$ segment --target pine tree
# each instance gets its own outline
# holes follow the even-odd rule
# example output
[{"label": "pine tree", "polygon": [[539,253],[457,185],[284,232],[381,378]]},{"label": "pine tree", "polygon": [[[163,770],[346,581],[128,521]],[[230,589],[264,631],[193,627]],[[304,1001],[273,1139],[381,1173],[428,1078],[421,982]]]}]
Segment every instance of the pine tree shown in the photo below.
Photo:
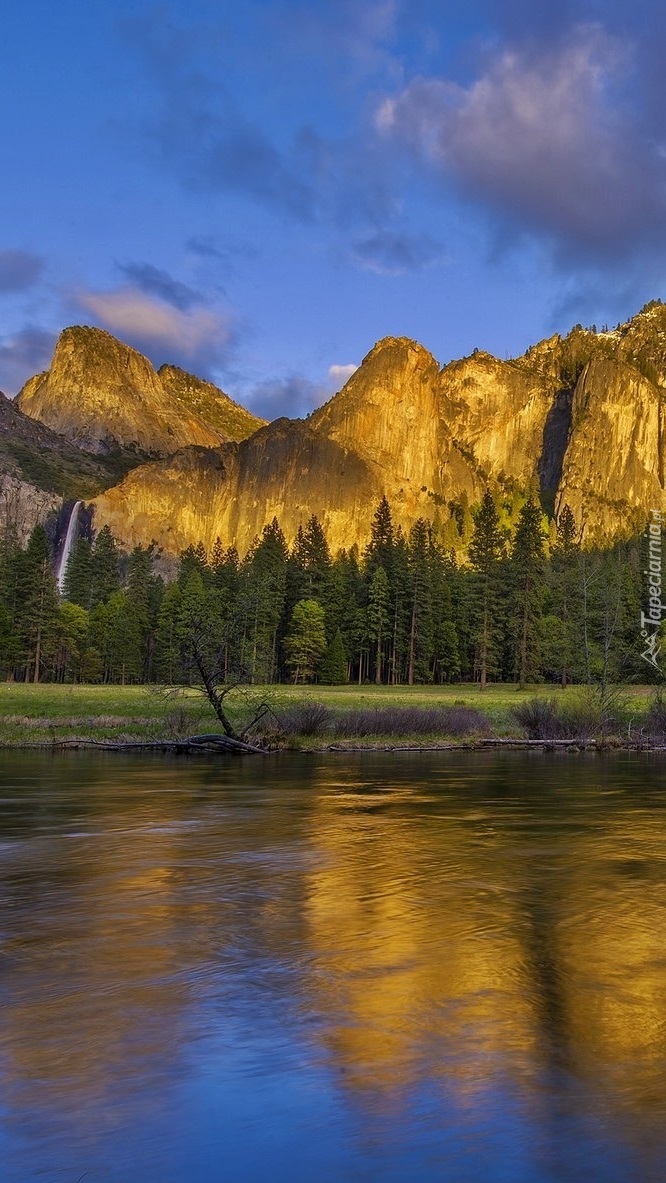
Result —
[{"label": "pine tree", "polygon": [[394,543],[395,539],[390,506],[384,495],[379,503],[371,525],[371,538],[364,555],[364,565],[366,576],[370,581],[377,568],[381,566],[389,579],[392,572]]},{"label": "pine tree", "polygon": [[375,671],[374,678],[376,684],[381,684],[383,679],[383,649],[387,634],[389,621],[389,583],[387,574],[383,567],[379,566],[375,570],[369,587],[367,613],[367,630],[370,641],[374,642]]},{"label": "pine tree", "polygon": [[95,538],[92,546],[91,561],[91,572],[90,607],[92,608],[106,601],[112,593],[120,589],[119,560],[118,549],[109,527],[105,525]]},{"label": "pine tree", "polygon": [[578,663],[581,647],[579,597],[578,593],[580,544],[575,519],[570,507],[565,504],[558,517],[555,540],[552,552],[550,570],[551,599],[550,618],[547,623],[551,654],[551,664],[559,664],[559,676],[562,687],[566,687]]},{"label": "pine tree", "polygon": [[295,606],[284,643],[288,667],[292,670],[294,682],[311,680],[316,672],[326,649],[326,640],[323,610],[316,600],[301,600]]},{"label": "pine tree", "polygon": [[284,613],[288,548],[279,524],[275,518],[264,529],[260,540],[245,558],[243,565],[243,640],[240,657],[243,667],[247,668],[251,682],[271,682],[276,678],[278,671],[278,654],[279,632]]},{"label": "pine tree", "polygon": [[323,658],[320,670],[320,679],[322,683],[331,685],[344,684],[348,683],[348,668],[347,655],[341,630],[338,628],[333,638],[329,643]]},{"label": "pine tree", "polygon": [[510,566],[512,601],[512,626],[515,667],[520,688],[524,689],[529,679],[538,676],[540,666],[539,639],[545,587],[545,566],[544,539],[541,509],[531,495],[520,511],[511,554]]},{"label": "pine tree", "polygon": [[85,608],[90,606],[92,594],[92,546],[88,539],[79,536],[74,542],[70,552],[64,576],[64,583],[63,592],[65,600]]},{"label": "pine tree", "polygon": [[476,593],[473,604],[473,633],[477,648],[481,690],[485,690],[489,673],[496,673],[499,656],[500,632],[499,612],[502,573],[501,564],[504,554],[504,541],[500,528],[496,507],[490,491],[486,489],[480,506],[476,514],[469,549],[469,559],[476,576]]},{"label": "pine tree", "polygon": [[410,612],[407,684],[413,685],[416,677],[419,681],[428,681],[433,644],[432,579],[431,561],[432,543],[431,530],[428,523],[422,518],[415,523],[410,532],[408,561]]},{"label": "pine tree", "polygon": [[59,601],[57,588],[51,565],[49,544],[43,527],[37,524],[31,533],[23,558],[23,563],[20,618],[22,635],[25,643],[25,681],[41,681],[43,663],[53,656],[57,624]]}]

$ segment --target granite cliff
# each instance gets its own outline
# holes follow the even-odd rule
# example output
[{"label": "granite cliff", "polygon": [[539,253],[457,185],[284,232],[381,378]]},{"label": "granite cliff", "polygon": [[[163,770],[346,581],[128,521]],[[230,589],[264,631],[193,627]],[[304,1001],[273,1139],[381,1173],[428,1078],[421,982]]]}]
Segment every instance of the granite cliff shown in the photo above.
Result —
[{"label": "granite cliff", "polygon": [[[567,502],[589,542],[605,542],[638,531],[651,507],[665,510],[663,400],[666,388],[666,306],[656,302],[613,331],[575,328],[565,337],[554,336],[535,345],[519,358],[503,362],[482,351],[442,367],[424,347],[406,338],[387,338],[376,344],[342,390],[305,420],[279,420],[252,431],[253,419],[214,388],[171,366],[157,372],[138,354],[96,330],[70,329],[62,335],[50,373],[26,384],[20,407],[101,448],[116,442],[162,458],[141,464],[95,499],[95,525],[108,524],[126,545],[156,541],[169,555],[200,539],[210,548],[217,537],[244,552],[275,515],[289,540],[313,512],[321,519],[333,549],[365,543],[379,497],[387,495],[396,521],[406,532],[419,515],[430,520],[448,545],[456,545],[456,529],[488,485],[507,503],[538,487],[546,511],[556,514]],[[85,415],[71,408],[84,363],[72,359],[84,335],[87,344],[103,342],[106,360],[101,395],[85,387]],[[72,398],[57,400],[68,373]],[[92,409],[102,407],[93,427]],[[187,446],[168,456],[183,441]]]},{"label": "granite cliff", "polygon": [[289,540],[312,512],[319,516],[334,548],[365,542],[379,496],[387,495],[396,521],[406,531],[419,515],[428,518],[448,541],[464,507],[477,503],[488,484],[506,499],[538,486],[546,510],[556,513],[568,502],[589,543],[606,541],[638,531],[650,507],[664,508],[663,404],[666,381],[666,307],[655,302],[615,331],[575,328],[568,336],[546,339],[513,361],[501,361],[482,351],[441,368],[427,349],[403,337],[380,340],[340,392],[305,421],[275,421],[245,441],[215,450],[190,450],[163,462],[137,468],[122,483],[96,499],[96,520],[108,524],[128,543],[157,541],[169,554],[200,539],[210,547],[217,536],[244,552],[265,524],[276,515]]},{"label": "granite cliff", "polygon": [[19,394],[16,402],[22,413],[38,420],[88,452],[107,454],[124,450],[142,458],[169,455],[187,445],[214,446],[249,435],[264,423],[232,401],[216,387],[172,366],[163,366],[158,374],[145,356],[97,328],[75,326],[65,329],[58,340],[50,369],[30,379]]}]

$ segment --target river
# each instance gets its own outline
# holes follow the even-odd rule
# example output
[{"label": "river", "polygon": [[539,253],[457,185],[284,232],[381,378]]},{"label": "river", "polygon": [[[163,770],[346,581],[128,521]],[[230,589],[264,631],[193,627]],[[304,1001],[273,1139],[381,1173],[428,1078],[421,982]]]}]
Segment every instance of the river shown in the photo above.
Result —
[{"label": "river", "polygon": [[355,1183],[662,1183],[666,1176],[666,778],[660,757],[494,753],[250,757],[227,761],[3,752],[0,763],[0,1177],[4,1183]]}]

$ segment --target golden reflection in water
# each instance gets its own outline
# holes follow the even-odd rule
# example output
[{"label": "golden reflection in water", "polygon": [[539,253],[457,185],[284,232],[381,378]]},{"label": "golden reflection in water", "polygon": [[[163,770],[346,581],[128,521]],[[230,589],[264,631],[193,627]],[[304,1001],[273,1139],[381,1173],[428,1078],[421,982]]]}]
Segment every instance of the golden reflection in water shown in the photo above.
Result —
[{"label": "golden reflection in water", "polygon": [[319,795],[310,837],[321,858],[308,880],[306,909],[315,970],[312,981],[326,1019],[325,1040],[349,1084],[369,1090],[398,1089],[439,1066],[459,1091],[484,1087],[490,1074],[507,1072],[524,1082],[559,1068],[593,1079],[595,1086],[641,1108],[652,1100],[663,1106],[666,1069],[666,834],[662,815],[609,808],[594,826],[562,832],[541,860],[537,841],[527,850],[523,833],[508,824],[500,802],[492,815],[459,806],[437,816],[400,811],[400,793],[384,792],[376,801]]},{"label": "golden reflection in water", "polygon": [[525,982],[520,913],[511,866],[498,835],[488,832],[480,842],[478,831],[457,817],[395,819],[383,811],[397,804],[395,797],[385,794],[380,809],[357,814],[358,801],[351,797],[341,818],[338,803],[322,796],[312,820],[312,841],[321,855],[320,864],[309,876],[307,906],[309,934],[315,955],[315,981],[328,1022],[327,1042],[344,1066],[346,1080],[368,1089],[403,1087],[427,1070],[456,1076],[460,1086],[470,1090],[480,1083],[480,1062],[499,1063],[506,1058],[527,1060],[534,1054],[538,1033],[533,1001]]},{"label": "golden reflection in water", "polygon": [[332,785],[328,766],[308,773],[307,796],[271,791],[258,804],[165,791],[137,799],[99,792],[85,814],[25,835],[20,864],[3,872],[6,998],[1,1049],[8,1102],[15,1110],[46,1102],[85,1113],[93,1102],[112,1128],[136,1088],[146,1112],[185,1071],[191,1045],[224,1032],[251,998],[254,1018],[242,1012],[247,1031],[277,1013],[287,1034],[295,1013],[345,1087],[390,1098],[427,1075],[470,1101],[495,1078],[534,1093],[544,1073],[566,1069],[637,1110],[664,1104],[666,988],[665,826],[662,813],[606,802],[567,825],[551,813],[543,825],[537,802],[529,818],[501,799],[471,805],[463,794],[419,795],[418,790]]}]

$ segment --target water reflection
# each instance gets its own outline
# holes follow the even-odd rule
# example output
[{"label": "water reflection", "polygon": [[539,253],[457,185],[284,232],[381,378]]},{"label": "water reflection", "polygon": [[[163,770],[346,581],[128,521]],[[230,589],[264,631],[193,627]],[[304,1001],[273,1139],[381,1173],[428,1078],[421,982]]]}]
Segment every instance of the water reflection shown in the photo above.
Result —
[{"label": "water reflection", "polygon": [[666,822],[660,765],[653,758],[546,758],[520,755],[271,759],[220,764],[4,755],[0,786],[0,985],[2,1005],[0,1147],[8,1183],[79,1178],[140,1181],[289,1179],[654,1180],[666,1177],[666,953]]}]

